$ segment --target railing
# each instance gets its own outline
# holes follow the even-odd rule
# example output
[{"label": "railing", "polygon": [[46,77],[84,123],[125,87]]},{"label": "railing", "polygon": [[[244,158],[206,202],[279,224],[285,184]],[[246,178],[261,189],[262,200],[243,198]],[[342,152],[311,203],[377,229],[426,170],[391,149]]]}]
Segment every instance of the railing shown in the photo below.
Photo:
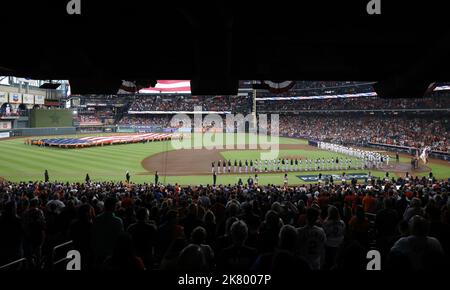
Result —
[{"label": "railing", "polygon": [[57,255],[57,251],[62,248],[67,247],[73,245],[73,240],[71,240],[64,243],[60,244],[56,246],[52,249],[51,258],[51,265],[53,270],[60,266],[65,262],[69,260],[71,259],[69,258],[67,258],[66,255],[65,255],[57,260],[56,259]]},{"label": "railing", "polygon": [[0,266],[0,271],[3,271],[13,267],[13,266],[17,266],[18,269],[22,263],[26,263],[27,261],[27,259],[26,258],[22,258],[20,259],[19,259],[9,263],[2,266]]}]

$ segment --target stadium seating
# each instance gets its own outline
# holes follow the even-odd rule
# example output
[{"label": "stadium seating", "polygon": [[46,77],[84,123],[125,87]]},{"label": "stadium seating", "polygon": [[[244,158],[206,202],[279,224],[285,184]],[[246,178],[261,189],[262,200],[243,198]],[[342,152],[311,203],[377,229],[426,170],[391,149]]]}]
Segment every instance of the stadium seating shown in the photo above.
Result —
[{"label": "stadium seating", "polygon": [[[182,187],[175,185],[132,184],[104,182],[66,183],[23,182],[19,183],[0,182],[0,234],[0,267],[19,269],[20,263],[27,262],[27,269],[64,269],[67,260],[60,250],[64,248],[78,250],[82,255],[84,269],[147,270],[159,269],[180,270],[189,265],[190,269],[233,271],[271,271],[275,260],[270,258],[286,252],[289,262],[303,269],[365,269],[365,265],[350,265],[345,259],[354,259],[358,251],[347,252],[347,248],[363,249],[362,254],[375,245],[380,249],[385,269],[392,269],[400,261],[412,269],[434,269],[448,264],[450,239],[449,182],[429,178],[387,181],[373,178],[360,185],[333,183],[293,187],[232,185]],[[410,252],[409,243],[423,237],[428,238],[429,246],[418,254]],[[324,238],[314,241],[303,234],[307,229],[316,231]],[[202,259],[197,259],[189,254],[193,247],[198,247]],[[237,250],[240,254],[232,264],[229,260]],[[434,261],[426,260],[426,253],[433,253]],[[309,253],[313,241],[317,251]],[[417,259],[407,260],[414,255]]]}]

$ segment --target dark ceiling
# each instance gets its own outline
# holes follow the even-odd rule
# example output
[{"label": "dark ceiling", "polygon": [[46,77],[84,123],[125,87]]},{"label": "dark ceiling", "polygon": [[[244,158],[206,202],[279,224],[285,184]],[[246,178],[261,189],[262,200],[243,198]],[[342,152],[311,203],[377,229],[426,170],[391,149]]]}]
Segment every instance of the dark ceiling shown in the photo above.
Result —
[{"label": "dark ceiling", "polygon": [[[91,84],[101,80],[178,79],[201,80],[220,87],[230,80],[245,79],[268,79],[384,81],[394,86],[401,86],[450,80],[450,31],[445,10],[433,2],[427,1],[427,7],[406,1],[398,1],[399,6],[392,6],[394,1],[382,0],[382,15],[366,15],[366,5],[369,0],[351,1],[326,1],[318,0],[305,4],[301,1],[273,1],[269,3],[255,1],[245,4],[238,1],[161,1],[157,3],[142,0],[92,1],[81,0],[82,15],[66,15],[66,0],[54,1],[14,1],[9,8],[2,7],[2,20],[6,26],[2,39],[6,40],[0,47],[0,75],[14,75],[42,79],[67,79],[90,80]],[[23,24],[25,28],[16,28],[17,23]]]}]

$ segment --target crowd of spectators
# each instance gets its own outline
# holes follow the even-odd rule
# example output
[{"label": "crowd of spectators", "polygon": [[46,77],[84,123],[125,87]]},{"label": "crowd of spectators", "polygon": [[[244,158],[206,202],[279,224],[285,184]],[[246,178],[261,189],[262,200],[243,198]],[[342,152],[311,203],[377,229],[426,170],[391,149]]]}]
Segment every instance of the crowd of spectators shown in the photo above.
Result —
[{"label": "crowd of spectators", "polygon": [[100,119],[97,115],[92,114],[90,115],[78,115],[78,117],[77,119],[81,126],[82,125],[101,125],[102,123]]},{"label": "crowd of spectators", "polygon": [[201,107],[202,111],[235,112],[248,112],[251,108],[251,98],[240,96],[190,96],[178,95],[170,96],[150,95],[143,96],[137,96],[130,106],[130,111],[194,111],[194,107]]},{"label": "crowd of spectators", "polygon": [[334,99],[321,99],[303,100],[259,101],[257,103],[257,110],[260,112],[286,112],[302,110],[361,110],[404,109],[450,109],[450,97],[445,96],[441,97],[414,99],[384,99],[373,97],[344,98]]},{"label": "crowd of spectators", "polygon": [[0,117],[12,117],[27,116],[29,111],[21,109],[17,109],[13,111],[9,110],[6,110],[6,108],[0,108]]},{"label": "crowd of spectators", "polygon": [[281,115],[279,123],[280,125],[279,131],[281,135],[291,137],[300,137],[341,144],[351,144],[362,145],[368,142],[396,145],[409,147],[422,148],[429,145],[433,150],[448,152],[450,144],[450,124],[446,114],[440,116],[436,115],[416,116],[377,114],[371,115],[358,113],[354,114],[345,113],[347,114],[312,114],[290,115]]},{"label": "crowd of spectators", "polygon": [[159,126],[165,128],[169,128],[172,115],[124,115],[118,123],[118,125],[141,126]]},{"label": "crowd of spectators", "polygon": [[373,246],[381,252],[383,269],[401,270],[444,269],[448,267],[450,239],[449,183],[432,178],[398,179],[377,179],[369,177],[364,183],[327,183],[287,187],[249,185],[189,186],[99,182],[74,183],[42,182],[0,183],[0,265],[22,257],[31,258],[33,267],[46,268],[53,246],[71,239],[74,246],[82,255],[82,269],[121,270],[150,270],[154,269],[188,271],[263,272],[325,270],[366,270],[366,253]]},{"label": "crowd of spectators", "polygon": [[[418,148],[430,146],[433,151],[449,152],[450,146],[450,124],[446,114],[421,115],[399,114],[374,114],[352,113],[339,114],[335,113],[321,113],[319,114],[284,114],[279,116],[279,135],[288,137],[313,139],[320,141],[350,145],[364,145],[368,142]],[[172,115],[148,115],[144,116],[126,115],[119,121],[118,125],[151,126],[156,126],[164,128],[171,128],[171,121]],[[270,116],[268,117],[269,126],[266,132],[270,132]],[[211,124],[204,124],[204,128],[211,127]]]}]

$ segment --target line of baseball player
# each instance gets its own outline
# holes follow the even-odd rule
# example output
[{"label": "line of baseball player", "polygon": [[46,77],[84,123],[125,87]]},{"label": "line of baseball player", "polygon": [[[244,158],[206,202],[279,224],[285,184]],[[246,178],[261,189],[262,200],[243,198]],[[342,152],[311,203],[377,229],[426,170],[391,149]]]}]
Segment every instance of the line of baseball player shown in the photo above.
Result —
[{"label": "line of baseball player", "polygon": [[367,168],[380,168],[384,164],[389,165],[390,156],[387,154],[383,155],[378,152],[372,151],[363,150],[355,148],[331,143],[323,142],[318,142],[318,148],[325,150],[334,152],[361,159],[363,160]]},{"label": "line of baseball player", "polygon": [[234,163],[230,160],[219,160],[216,165],[216,161],[211,163],[211,172],[222,173],[230,173],[275,172],[311,171],[323,170],[362,169],[369,166],[368,160],[347,158],[336,158],[330,159],[321,158],[315,159],[288,159],[266,160],[234,160]]}]

